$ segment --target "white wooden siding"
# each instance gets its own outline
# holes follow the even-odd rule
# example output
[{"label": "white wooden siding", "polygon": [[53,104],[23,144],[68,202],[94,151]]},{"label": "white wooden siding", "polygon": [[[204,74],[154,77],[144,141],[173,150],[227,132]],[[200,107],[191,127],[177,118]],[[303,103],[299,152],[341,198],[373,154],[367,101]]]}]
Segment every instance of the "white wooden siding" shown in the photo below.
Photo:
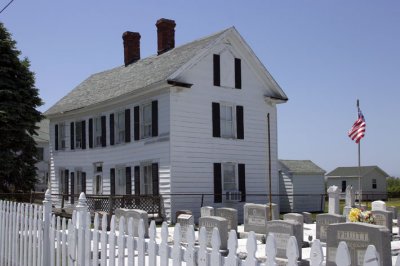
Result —
[{"label": "white wooden siding", "polygon": [[[320,202],[324,200],[323,199],[320,194],[324,194],[324,188],[325,190],[324,181],[324,177],[322,174],[312,175],[297,175],[293,174],[293,190],[294,194],[293,203],[293,212],[300,212],[305,211],[309,212],[322,211],[325,206]],[[295,196],[298,195],[304,195],[302,196]]]},{"label": "white wooden siding", "polygon": [[[190,89],[172,90],[171,95],[171,189],[172,193],[214,193],[213,163],[220,162],[245,163],[246,179],[246,193],[251,194],[264,194],[268,193],[267,182],[267,113],[270,113],[271,130],[272,192],[278,194],[277,156],[276,107],[265,102],[264,96],[269,91],[252,72],[245,60],[242,57],[242,89],[237,89],[230,87],[213,87],[213,56],[211,52],[183,75],[181,79],[194,84]],[[217,138],[212,137],[212,102],[224,102],[244,106],[244,140]],[[197,196],[182,202],[176,197],[172,199],[172,212],[182,209],[192,209],[197,217],[201,197]],[[234,70],[234,56],[221,56],[221,73],[226,66]],[[248,202],[259,202],[265,203],[265,197],[248,197]],[[214,205],[212,196],[207,196],[203,205]],[[223,47],[216,47],[216,53]],[[234,49],[230,48],[232,53],[235,54]],[[231,62],[226,62],[227,58]],[[231,84],[234,85],[234,79]]]}]

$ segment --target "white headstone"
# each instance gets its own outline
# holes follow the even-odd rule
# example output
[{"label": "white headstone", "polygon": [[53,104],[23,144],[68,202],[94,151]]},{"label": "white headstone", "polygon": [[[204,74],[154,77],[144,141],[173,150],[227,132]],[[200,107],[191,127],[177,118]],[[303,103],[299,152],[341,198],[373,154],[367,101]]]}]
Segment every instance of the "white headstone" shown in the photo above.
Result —
[{"label": "white headstone", "polygon": [[386,211],[386,203],[384,201],[376,200],[378,201],[373,201],[371,204],[371,209],[372,211],[377,210]]},{"label": "white headstone", "polygon": [[214,210],[214,208],[210,206],[203,206],[205,207],[201,207],[200,214],[201,212],[201,217],[209,216],[213,216],[215,215]]},{"label": "white headstone", "polygon": [[345,206],[348,207],[353,207],[355,204],[355,195],[353,189],[351,185],[348,185],[346,188],[346,189]]},{"label": "white headstone", "polygon": [[330,186],[327,191],[329,195],[329,202],[328,209],[329,209],[328,213],[331,214],[339,214],[339,190],[337,186]]},{"label": "white headstone", "polygon": [[181,236],[181,240],[182,242],[187,243],[187,231],[189,230],[190,226],[194,226],[194,216],[189,214],[180,214],[177,218],[177,223],[180,224]]}]

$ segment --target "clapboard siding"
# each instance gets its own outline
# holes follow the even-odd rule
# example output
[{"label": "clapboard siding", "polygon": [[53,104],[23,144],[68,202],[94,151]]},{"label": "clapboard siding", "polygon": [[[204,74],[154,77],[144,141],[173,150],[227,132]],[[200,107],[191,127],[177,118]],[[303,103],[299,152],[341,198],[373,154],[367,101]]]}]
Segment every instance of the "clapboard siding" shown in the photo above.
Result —
[{"label": "clapboard siding", "polygon": [[[225,87],[216,87],[212,85],[212,54],[209,54],[185,74],[182,79],[194,84],[190,89],[171,92],[171,129],[170,133],[171,147],[171,192],[176,193],[213,193],[213,162],[229,162],[242,163],[246,165],[246,192],[250,194],[266,194],[268,190],[266,181],[268,172],[267,165],[267,113],[271,114],[271,122],[272,189],[273,193],[278,193],[277,156],[276,107],[264,101],[264,95],[268,94],[268,90],[256,75],[249,68],[246,61],[242,59],[242,90]],[[217,138],[212,138],[212,102],[217,102],[243,106],[244,112],[244,140]],[[189,208],[194,204],[198,205],[194,209],[196,217],[200,198],[185,202],[181,202],[173,198],[173,211],[183,208]],[[205,204],[213,204],[213,197],[209,196],[209,199],[203,199]],[[233,68],[234,61],[221,63],[221,68],[231,64]],[[260,199],[250,198],[256,202],[265,202],[265,197]]]},{"label": "clapboard siding", "polygon": [[[323,206],[321,202],[321,194],[324,194],[324,176],[321,174],[318,175],[295,175],[293,179],[293,191],[294,195],[293,204],[293,211],[299,212],[304,211],[312,212],[315,211],[323,211]],[[296,196],[296,194],[301,195],[303,196]]]}]

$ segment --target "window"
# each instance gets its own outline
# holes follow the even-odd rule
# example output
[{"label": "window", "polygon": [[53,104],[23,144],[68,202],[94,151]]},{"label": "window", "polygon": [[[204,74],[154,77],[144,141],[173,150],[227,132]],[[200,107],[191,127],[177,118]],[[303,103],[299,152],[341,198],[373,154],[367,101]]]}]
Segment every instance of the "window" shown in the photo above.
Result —
[{"label": "window", "polygon": [[99,162],[93,164],[93,168],[94,178],[93,183],[94,181],[93,188],[93,194],[98,195],[104,194],[103,193],[103,163]]},{"label": "window", "polygon": [[224,103],[212,102],[212,133],[213,137],[233,138],[240,139],[244,139],[244,113],[243,106],[239,105],[229,104]]},{"label": "window", "polygon": [[230,51],[226,50],[221,52],[221,54],[213,54],[213,82],[214,86],[222,86],[231,88],[242,89],[241,64],[241,59],[235,57]]},{"label": "window", "polygon": [[75,143],[75,147],[78,148],[82,148],[82,143],[83,139],[82,134],[83,136],[82,122],[76,122],[75,125],[75,137],[76,135]]},{"label": "window", "polygon": [[116,141],[117,144],[126,142],[125,141],[125,112],[123,111],[116,113],[115,127]]},{"label": "window", "polygon": [[59,177],[60,175],[59,182],[59,194],[68,194],[68,186],[67,188],[68,180],[68,175],[66,173],[65,169],[60,169],[59,172]]},{"label": "window", "polygon": [[76,170],[75,184],[74,185],[75,191],[71,194],[75,194],[78,195],[83,191],[82,188],[82,171],[80,170]]},{"label": "window", "polygon": [[342,180],[342,192],[345,192],[346,190],[347,184],[346,186],[346,181],[344,180]]},{"label": "window", "polygon": [[141,194],[150,195],[154,194],[153,193],[152,170],[152,164],[145,164],[142,166],[143,172],[143,180],[141,183],[142,185],[141,190]]},{"label": "window", "polygon": [[43,161],[44,155],[44,148],[42,147],[37,147],[37,157],[36,157],[38,161]]},{"label": "window", "polygon": [[220,121],[221,133],[221,137],[226,138],[234,138],[234,131],[233,127],[234,125],[233,120],[234,122],[233,115],[233,108],[232,106],[220,104]]},{"label": "window", "polygon": [[101,121],[101,117],[99,116],[94,118],[94,146],[97,147],[101,147],[102,145],[102,130]]},{"label": "window", "polygon": [[142,106],[142,121],[141,130],[142,134],[141,138],[147,138],[152,136],[152,107],[151,103],[149,103],[147,104]]},{"label": "window", "polygon": [[117,168],[116,169],[116,176],[115,181],[116,191],[115,191],[117,195],[122,195],[126,194],[126,182],[125,167],[119,167]]},{"label": "window", "polygon": [[377,179],[372,179],[372,189],[377,189]]},{"label": "window", "polygon": [[224,192],[229,191],[236,191],[237,189],[236,167],[236,164],[232,163],[223,163],[222,166],[223,176],[222,174],[223,180],[223,190]]}]

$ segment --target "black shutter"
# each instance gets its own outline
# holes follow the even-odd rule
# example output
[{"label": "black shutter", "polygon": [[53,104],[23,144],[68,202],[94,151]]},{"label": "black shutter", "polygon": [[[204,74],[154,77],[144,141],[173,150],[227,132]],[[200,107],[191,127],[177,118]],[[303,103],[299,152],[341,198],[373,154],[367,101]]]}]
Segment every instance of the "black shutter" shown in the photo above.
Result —
[{"label": "black shutter", "polygon": [[220,55],[214,54],[213,57],[213,74],[214,86],[220,86]]},{"label": "black shutter", "polygon": [[89,148],[93,148],[93,120],[91,117],[89,120]]},{"label": "black shutter", "polygon": [[245,164],[238,164],[238,176],[239,186],[239,190],[241,193],[241,201],[244,202],[246,201],[246,190],[245,173]]},{"label": "black shutter", "polygon": [[158,101],[152,101],[152,135],[153,137],[158,136]]},{"label": "black shutter", "polygon": [[81,174],[82,176],[81,175],[81,180],[82,184],[81,182],[82,192],[84,192],[86,195],[86,172],[82,172]]},{"label": "black shutter", "polygon": [[115,132],[114,125],[114,113],[112,113],[111,115],[110,113],[109,119],[110,119],[109,123],[110,135],[110,145],[114,145],[115,141],[113,140],[115,139],[114,136]]},{"label": "black shutter", "polygon": [[237,139],[244,139],[244,119],[243,106],[236,106],[236,121],[237,135]]},{"label": "black shutter", "polygon": [[152,173],[153,191],[153,195],[159,195],[159,178],[158,163],[153,163],[152,166]]},{"label": "black shutter", "polygon": [[56,124],[55,127],[55,134],[54,132],[55,136],[55,141],[54,146],[55,144],[55,150],[58,150],[58,136],[59,138],[58,133],[58,124]]},{"label": "black shutter", "polygon": [[115,195],[115,168],[111,168],[110,171],[110,193],[111,195]]},{"label": "black shutter", "polygon": [[241,59],[237,58],[235,58],[235,88],[240,89],[241,89],[242,85],[241,74]]},{"label": "black shutter", "polygon": [[130,115],[130,109],[126,109],[125,112],[125,142],[127,143],[131,141],[131,128],[130,124],[131,126],[130,120],[131,122]]},{"label": "black shutter", "polygon": [[221,163],[214,163],[214,203],[218,203],[222,202],[222,186],[221,167]]},{"label": "black shutter", "polygon": [[101,116],[101,130],[102,134],[101,137],[102,147],[106,147],[106,116]]},{"label": "black shutter", "polygon": [[70,149],[73,150],[74,150],[74,122],[71,122],[70,125]]},{"label": "black shutter", "polygon": [[131,167],[126,167],[126,193],[127,195],[131,195],[132,193],[132,188],[131,171]]},{"label": "black shutter", "polygon": [[82,149],[86,149],[86,121],[84,120],[80,123],[82,123]]},{"label": "black shutter", "polygon": [[212,121],[213,133],[213,137],[220,137],[220,104],[215,102],[213,102],[212,105]]},{"label": "black shutter", "polygon": [[140,166],[135,166],[134,169],[134,181],[135,191],[135,195],[140,195]]},{"label": "black shutter", "polygon": [[140,138],[140,108],[139,106],[135,106],[134,109],[134,140],[139,140]]},{"label": "black shutter", "polygon": [[71,183],[71,193],[72,195],[70,203],[71,201],[71,204],[74,204],[74,200],[75,188],[74,176],[74,172],[72,172],[70,173]]},{"label": "black shutter", "polygon": [[63,194],[67,194],[68,196],[69,192],[69,170],[66,169],[64,172],[64,182],[65,190],[64,188]]}]

